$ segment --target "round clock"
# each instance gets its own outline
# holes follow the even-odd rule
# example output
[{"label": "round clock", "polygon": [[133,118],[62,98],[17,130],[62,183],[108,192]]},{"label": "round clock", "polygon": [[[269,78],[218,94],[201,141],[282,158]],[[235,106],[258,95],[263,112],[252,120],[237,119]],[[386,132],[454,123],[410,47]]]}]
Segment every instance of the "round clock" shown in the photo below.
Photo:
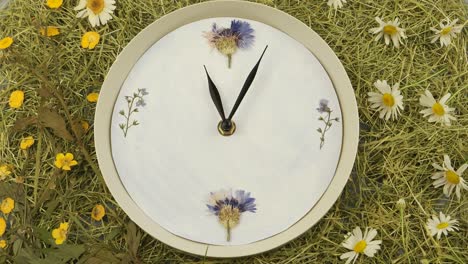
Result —
[{"label": "round clock", "polygon": [[337,199],[349,176],[356,152],[358,137],[357,107],[350,82],[342,65],[332,51],[320,37],[300,21],[276,9],[253,3],[233,1],[214,1],[183,8],[158,20],[139,33],[120,54],[108,74],[102,88],[96,114],[95,137],[98,160],[108,187],[117,201],[130,218],[148,233],[167,244],[193,254],[217,257],[235,257],[260,253],[285,243],[303,233],[320,219]]}]

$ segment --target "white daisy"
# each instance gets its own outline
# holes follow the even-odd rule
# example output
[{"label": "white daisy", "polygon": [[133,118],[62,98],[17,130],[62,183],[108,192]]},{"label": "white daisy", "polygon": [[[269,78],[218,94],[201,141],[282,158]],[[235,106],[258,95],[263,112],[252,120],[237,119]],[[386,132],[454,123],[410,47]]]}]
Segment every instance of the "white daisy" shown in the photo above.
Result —
[{"label": "white daisy", "polygon": [[342,246],[348,249],[352,250],[352,251],[345,253],[340,256],[340,259],[347,259],[346,264],[351,263],[351,261],[355,262],[359,255],[360,254],[364,254],[369,257],[373,257],[380,248],[381,240],[377,240],[373,241],[372,240],[377,234],[377,230],[370,228],[366,228],[364,235],[362,233],[360,227],[356,227],[352,232],[345,236],[345,240],[342,244]]},{"label": "white daisy", "polygon": [[90,23],[93,27],[102,25],[106,24],[108,20],[112,19],[111,15],[116,8],[115,4],[115,0],[80,0],[79,4],[73,9],[77,11],[81,10],[77,15],[78,18],[82,18],[87,17]]},{"label": "white daisy", "polygon": [[406,201],[402,198],[400,198],[396,203],[397,208],[398,208],[402,210],[404,210],[406,207]]},{"label": "white daisy", "polygon": [[328,1],[327,5],[329,6],[333,6],[334,9],[337,9],[343,7],[343,3],[345,3],[348,1],[346,0],[328,0]]},{"label": "white daisy", "polygon": [[464,25],[455,25],[458,21],[458,19],[453,20],[455,21],[450,22],[450,19],[446,19],[447,23],[445,24],[444,25],[444,20],[440,22],[439,26],[440,26],[441,29],[437,29],[433,27],[429,28],[436,33],[435,34],[435,35],[431,42],[432,43],[436,42],[439,38],[441,46],[449,46],[451,43],[451,39],[457,37],[456,33],[457,34],[461,33],[463,26]]},{"label": "white daisy", "polygon": [[393,21],[389,20],[389,21],[385,23],[381,18],[377,17],[376,16],[375,20],[379,23],[379,27],[373,28],[369,31],[371,32],[369,33],[378,34],[375,39],[375,41],[377,41],[384,37],[386,46],[387,45],[389,45],[391,39],[396,48],[399,48],[400,44],[401,42],[402,44],[402,38],[407,38],[405,34],[405,29],[399,27],[400,23],[398,18],[397,18]]},{"label": "white daisy", "polygon": [[435,180],[433,186],[437,188],[444,185],[443,192],[448,198],[454,189],[459,200],[461,197],[461,189],[468,190],[468,186],[466,185],[465,180],[461,177],[464,172],[467,168],[468,164],[464,164],[456,171],[451,164],[451,161],[448,155],[444,155],[444,162],[442,167],[435,163],[432,164],[432,166],[440,171],[435,173],[431,178]]},{"label": "white daisy", "polygon": [[427,109],[420,111],[425,117],[430,116],[428,122],[435,122],[443,124],[449,126],[451,125],[451,120],[456,120],[456,118],[449,113],[455,110],[455,108],[450,108],[445,104],[451,95],[452,94],[448,93],[441,98],[437,103],[432,94],[429,90],[426,90],[424,95],[421,96],[419,101],[422,106],[429,107]]},{"label": "white daisy", "polygon": [[431,236],[433,236],[437,234],[437,239],[440,239],[442,232],[446,236],[449,234],[447,233],[458,229],[457,224],[458,226],[458,221],[454,219],[450,221],[451,217],[449,215],[445,216],[441,211],[440,213],[440,217],[433,215],[432,218],[433,219],[429,218],[427,222],[427,227],[430,232]]},{"label": "white daisy", "polygon": [[367,93],[369,97],[368,101],[372,103],[371,107],[380,111],[379,117],[387,120],[391,118],[396,119],[402,108],[403,110],[403,97],[400,92],[399,88],[399,84],[397,82],[391,89],[386,80],[381,81],[377,80],[373,85],[378,89],[380,93],[372,92]]}]

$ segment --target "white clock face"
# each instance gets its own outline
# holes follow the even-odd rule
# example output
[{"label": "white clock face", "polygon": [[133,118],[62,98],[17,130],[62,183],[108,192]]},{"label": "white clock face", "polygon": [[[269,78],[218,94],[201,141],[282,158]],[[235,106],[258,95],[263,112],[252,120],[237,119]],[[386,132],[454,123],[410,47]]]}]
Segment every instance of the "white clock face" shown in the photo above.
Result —
[{"label": "white clock face", "polygon": [[[232,56],[231,68],[228,68],[228,57],[209,45],[203,33],[212,31],[212,24],[229,29],[234,18],[221,17],[202,20],[185,25],[166,35],[145,52],[130,72],[120,91],[113,110],[111,133],[112,154],[120,179],[133,200],[148,216],[168,231],[183,238],[203,243],[219,245],[238,245],[252,243],[275,235],[289,228],[311,210],[325,191],[334,176],[340,154],[342,142],[341,110],[333,85],[322,66],[312,53],[297,41],[280,31],[265,24],[250,20],[240,19],[252,28],[253,44],[244,49],[240,47]],[[221,136],[216,126],[221,119],[210,95],[207,78],[203,65],[205,65],[220,94],[225,112],[228,116],[249,73],[257,62],[266,45],[268,46],[251,86],[233,118],[237,128],[232,136]],[[216,205],[212,198],[220,198]]]}]

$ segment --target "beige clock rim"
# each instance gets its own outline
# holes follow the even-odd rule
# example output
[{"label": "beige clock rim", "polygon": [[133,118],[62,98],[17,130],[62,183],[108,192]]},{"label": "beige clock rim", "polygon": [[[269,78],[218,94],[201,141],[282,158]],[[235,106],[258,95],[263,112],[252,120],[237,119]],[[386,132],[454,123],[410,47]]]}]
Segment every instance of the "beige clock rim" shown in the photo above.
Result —
[{"label": "beige clock rim", "polygon": [[[201,3],[182,8],[159,19],[140,32],[122,51],[110,69],[102,86],[95,116],[95,143],[98,160],[101,171],[108,187],[117,202],[133,221],[148,233],[165,244],[189,253],[204,256],[225,258],[246,256],[256,254],[270,250],[280,246],[303,234],[323,217],[339,197],[350,175],[357,151],[358,139],[358,114],[356,101],[351,83],[343,66],[332,50],[320,36],[307,26],[295,18],[279,10],[264,5],[242,1],[221,0]],[[162,37],[179,27],[192,22],[212,17],[236,17],[258,21],[277,28],[303,44],[307,48],[315,55],[327,72],[335,88],[342,109],[343,143],[336,173],[326,191],[312,209],[296,223],[285,231],[263,240],[244,245],[229,246],[211,245],[193,241],[180,237],[166,230],[144,213],[132,199],[121,182],[112,157],[110,132],[113,109],[121,87],[134,65],[145,52],[149,48]]]}]

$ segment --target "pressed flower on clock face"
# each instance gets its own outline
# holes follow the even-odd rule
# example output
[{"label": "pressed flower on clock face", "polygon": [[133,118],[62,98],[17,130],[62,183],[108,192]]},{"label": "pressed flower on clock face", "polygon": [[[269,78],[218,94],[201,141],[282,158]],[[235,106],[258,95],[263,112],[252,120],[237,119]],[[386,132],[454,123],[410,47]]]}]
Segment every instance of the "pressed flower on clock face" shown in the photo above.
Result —
[{"label": "pressed flower on clock face", "polygon": [[81,42],[81,47],[84,48],[90,49],[94,49],[99,42],[100,40],[100,36],[98,32],[90,31],[92,32],[86,32],[83,36]]},{"label": "pressed flower on clock face", "polygon": [[69,226],[68,222],[64,222],[60,224],[59,228],[53,229],[52,233],[52,237],[55,239],[55,243],[58,245],[63,244],[63,243],[67,238]]},{"label": "pressed flower on clock face", "polygon": [[0,39],[0,50],[3,50],[8,48],[12,45],[13,41],[13,38],[9,37],[4,37],[6,38]]},{"label": "pressed flower on clock face", "polygon": [[96,221],[101,221],[103,217],[104,217],[106,213],[104,205],[98,204],[94,206],[91,212],[91,218]]},{"label": "pressed flower on clock face", "polygon": [[2,202],[0,205],[0,209],[4,214],[8,214],[13,210],[15,206],[15,202],[12,198],[8,197],[6,197]]},{"label": "pressed flower on clock face", "polygon": [[97,102],[99,97],[99,93],[92,92],[94,93],[89,93],[86,98],[87,98],[88,102],[93,102],[93,103]]},{"label": "pressed flower on clock face", "polygon": [[71,170],[71,167],[77,165],[78,163],[74,158],[73,154],[69,153],[63,154],[65,153],[58,153],[56,157],[55,163],[54,163],[57,168],[68,171]]},{"label": "pressed flower on clock face", "polygon": [[445,216],[441,211],[438,217],[434,215],[433,214],[432,218],[429,218],[427,222],[426,226],[430,232],[431,236],[433,236],[437,235],[437,239],[441,238],[442,233],[446,236],[449,234],[447,233],[456,230],[458,230],[458,220],[452,219],[449,215]]},{"label": "pressed flower on clock face", "polygon": [[226,28],[220,27],[215,23],[212,24],[212,29],[208,32],[204,32],[204,36],[208,41],[212,48],[216,48],[219,52],[228,57],[228,68],[231,68],[231,63],[232,55],[237,52],[238,49],[246,49],[250,48],[253,44],[254,40],[253,30],[248,22],[237,20],[232,20],[230,28]]},{"label": "pressed flower on clock face", "polygon": [[39,28],[41,29],[39,31],[41,35],[49,37],[55,36],[60,34],[60,30],[57,27],[53,26],[46,26],[48,27]]},{"label": "pressed flower on clock face", "polygon": [[16,90],[11,93],[9,100],[9,106],[12,108],[20,108],[22,105],[24,101],[24,92],[20,90]]},{"label": "pressed flower on clock face", "polygon": [[451,126],[451,120],[456,120],[456,118],[449,113],[452,112],[456,109],[449,107],[446,103],[452,94],[448,93],[441,98],[440,101],[436,101],[430,91],[426,90],[424,95],[421,95],[419,102],[423,106],[428,108],[424,110],[420,111],[420,112],[424,117],[429,116],[428,122],[433,122],[440,123],[447,126]]},{"label": "pressed flower on clock face", "polygon": [[444,162],[442,166],[435,163],[432,164],[434,168],[441,171],[435,173],[431,178],[435,180],[433,184],[436,188],[443,186],[443,193],[448,197],[450,196],[453,190],[455,190],[456,195],[459,200],[461,197],[461,190],[468,190],[468,187],[465,181],[462,177],[463,173],[467,169],[468,165],[466,163],[460,166],[458,170],[455,170],[451,163],[450,157],[448,155],[444,155]]},{"label": "pressed flower on clock face", "polygon": [[6,222],[4,218],[0,216],[0,237],[3,236],[4,232],[5,234],[6,228]]},{"label": "pressed flower on clock face", "polygon": [[333,7],[336,11],[336,9],[341,8],[343,7],[343,3],[345,3],[348,1],[346,0],[328,0],[327,5]]},{"label": "pressed flower on clock face", "polygon": [[78,18],[83,18],[88,17],[89,22],[93,27],[97,26],[104,25],[113,17],[111,15],[116,8],[115,4],[115,0],[80,0],[78,5],[74,9],[75,11],[79,11],[77,15]]},{"label": "pressed flower on clock face", "polygon": [[[452,38],[456,38],[458,33],[459,35],[462,31],[463,25],[457,25],[458,19],[456,19],[452,21],[449,20],[451,19],[448,19],[441,21],[439,25],[441,29],[437,29],[431,26],[431,30],[435,33],[435,35],[430,43],[434,43],[438,40],[440,40],[441,47],[442,46],[448,46],[451,44]],[[443,22],[446,21],[446,23]]]},{"label": "pressed flower on clock face", "polygon": [[47,2],[46,3],[49,8],[56,9],[60,7],[63,3],[63,0],[47,0]]},{"label": "pressed flower on clock face", "polygon": [[370,228],[366,228],[364,235],[362,233],[360,227],[356,227],[353,231],[345,236],[345,240],[342,244],[342,246],[352,251],[350,251],[341,255],[339,259],[347,259],[346,264],[353,262],[358,258],[361,253],[369,257],[373,257],[380,248],[381,240],[373,240],[377,234],[377,230]]},{"label": "pressed flower on clock face", "polygon": [[7,176],[11,175],[11,173],[12,173],[9,165],[3,164],[4,165],[0,165],[0,180],[5,180]]},{"label": "pressed flower on clock face", "polygon": [[386,80],[381,81],[377,80],[373,85],[378,89],[379,93],[373,92],[368,92],[369,100],[372,104],[370,106],[380,112],[379,117],[388,120],[392,117],[392,120],[397,118],[400,112],[403,108],[403,97],[400,92],[398,83],[394,84],[392,88],[389,85]]},{"label": "pressed flower on clock face", "polygon": [[390,21],[384,22],[381,18],[377,17],[375,19],[379,25],[379,26],[370,30],[370,33],[377,34],[375,41],[376,41],[380,40],[383,36],[386,45],[389,45],[391,40],[392,41],[395,47],[399,49],[400,43],[402,43],[402,38],[406,38],[405,29],[399,27],[400,23],[398,18],[397,17],[394,21],[388,20]]},{"label": "pressed flower on clock face", "polygon": [[20,149],[25,150],[31,147],[34,143],[35,142],[33,137],[32,136],[28,136],[28,137],[23,138],[20,143]]},{"label": "pressed flower on clock face", "polygon": [[231,229],[238,225],[240,220],[241,214],[245,212],[250,212],[255,213],[256,209],[255,198],[250,196],[250,192],[246,192],[243,190],[236,190],[233,196],[232,190],[221,190],[216,192],[211,192],[208,201],[207,207],[211,213],[218,217],[218,221],[226,228],[227,232],[227,241],[230,241],[231,237]]}]

